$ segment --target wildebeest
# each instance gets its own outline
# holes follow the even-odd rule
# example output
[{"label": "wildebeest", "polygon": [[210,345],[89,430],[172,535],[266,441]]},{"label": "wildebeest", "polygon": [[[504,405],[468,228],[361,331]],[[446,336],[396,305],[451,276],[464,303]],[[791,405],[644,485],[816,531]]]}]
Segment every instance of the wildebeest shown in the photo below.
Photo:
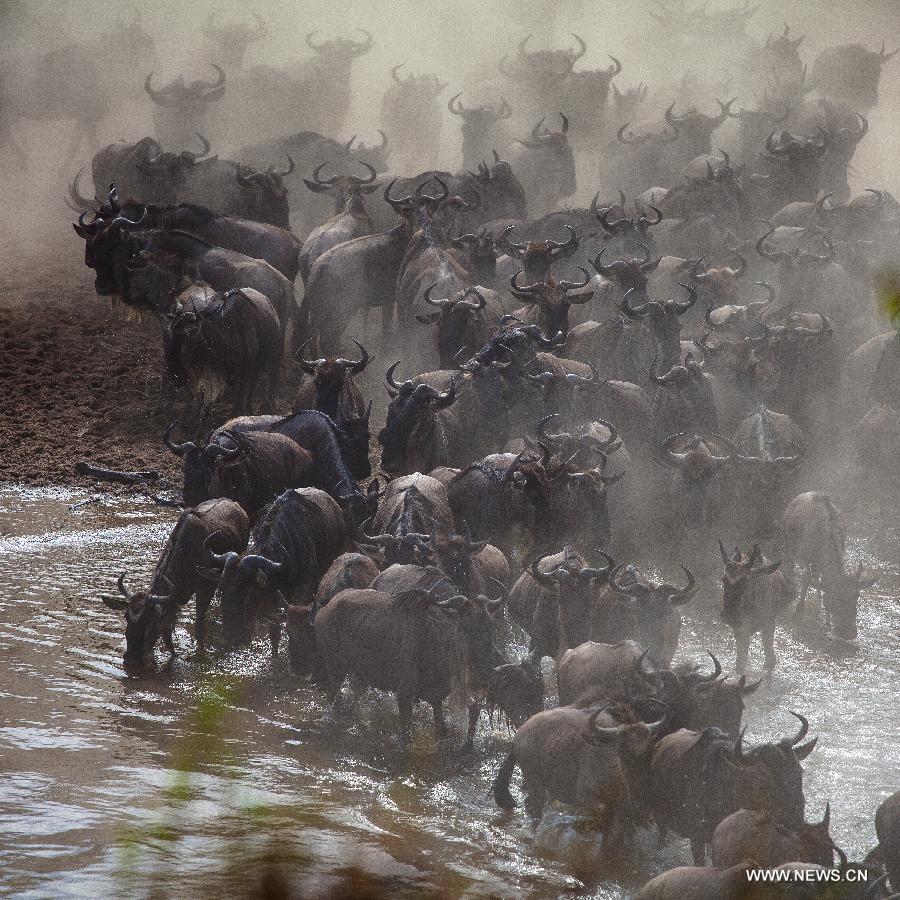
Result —
[{"label": "wildebeest", "polygon": [[816,823],[802,823],[798,826],[790,827],[777,821],[771,810],[760,811],[741,809],[722,820],[713,833],[711,844],[712,865],[720,869],[728,868],[744,860],[751,860],[759,867],[770,868],[789,862],[805,862],[831,867],[835,848],[829,833],[830,807],[826,806],[823,821]]},{"label": "wildebeest", "polygon": [[805,803],[802,786],[803,771],[800,764],[814,749],[817,738],[801,744],[808,732],[808,721],[797,713],[791,713],[802,722],[798,733],[792,737],[784,737],[776,743],[762,743],[746,753],[743,749],[743,730],[736,741],[715,728],[698,732],[682,729],[664,737],[655,746],[651,763],[653,810],[658,825],[690,839],[695,865],[702,865],[715,828],[725,818],[741,808],[771,812],[778,822],[797,829],[804,821]]},{"label": "wildebeest", "polygon": [[[343,432],[348,443],[352,446],[354,459],[367,459],[369,450],[369,424],[372,402],[366,404],[354,378],[364,372],[370,361],[370,355],[362,344],[353,339],[361,354],[358,360],[330,357],[307,361],[303,353],[310,341],[305,342],[299,349],[296,356],[297,363],[306,376],[301,383],[294,401],[294,410],[312,409],[320,411],[331,418]],[[366,477],[367,475],[356,473],[360,477]]]},{"label": "wildebeest", "polygon": [[593,290],[586,290],[591,283],[591,277],[584,268],[578,266],[585,278],[582,282],[555,279],[550,275],[544,280],[526,285],[519,285],[517,279],[522,270],[515,273],[510,280],[510,292],[527,305],[513,314],[523,322],[533,322],[539,325],[547,336],[551,336],[561,332],[565,335],[569,329],[569,310],[572,305],[585,304],[593,298]]},{"label": "wildebeest", "polygon": [[380,186],[374,183],[376,171],[369,165],[370,175],[368,179],[343,175],[334,176],[326,181],[320,181],[319,175],[324,164],[317,167],[313,174],[313,181],[304,179],[306,186],[315,193],[331,193],[335,199],[335,216],[310,231],[303,244],[299,259],[302,279],[305,285],[312,267],[318,257],[333,247],[352,239],[374,233],[374,228],[365,208],[362,195],[373,193]]},{"label": "wildebeest", "polygon": [[863,577],[863,568],[861,562],[855,573],[846,574],[844,560],[846,536],[840,520],[840,514],[829,496],[820,492],[807,492],[793,498],[782,515],[785,559],[784,570],[788,577],[793,577],[795,565],[800,566],[801,578],[795,621],[802,617],[808,590],[817,580],[822,602],[831,620],[836,637],[853,641],[857,635],[857,612],[860,591],[873,586],[877,579]]},{"label": "wildebeest", "polygon": [[440,145],[442,122],[441,108],[436,98],[448,86],[435,75],[410,73],[403,79],[398,72],[405,65],[401,63],[390,69],[393,83],[384,94],[381,104],[380,116],[383,129],[392,136],[396,151],[393,155],[393,162],[400,170],[407,171],[413,166],[421,164],[432,165],[437,161],[432,158]]},{"label": "wildebeest", "polygon": [[215,402],[230,392],[232,400],[231,416],[251,414],[254,394],[259,389],[264,407],[270,407],[275,401],[279,385],[283,342],[279,317],[268,298],[252,288],[232,289],[218,294],[199,282],[194,282],[176,298],[176,311],[166,318],[164,329],[164,348],[169,379],[175,386],[185,386],[200,407],[199,426],[206,421]]},{"label": "wildebeest", "polygon": [[498,806],[508,809],[516,806],[508,788],[516,764],[522,770],[527,809],[535,826],[540,819],[546,800],[556,800],[598,813],[602,808],[605,856],[625,850],[635,824],[646,814],[648,774],[655,740],[665,721],[620,723],[604,707],[593,711],[562,707],[537,713],[520,727],[513,740],[513,745],[493,783],[493,795]]},{"label": "wildebeest", "polygon": [[576,177],[574,156],[567,137],[569,125],[567,117],[561,113],[562,124],[559,131],[550,131],[543,123],[543,119],[534,126],[528,139],[518,141],[522,148],[521,152],[509,160],[525,191],[532,217],[554,210],[576,191]]},{"label": "wildebeest", "polygon": [[439,365],[446,370],[452,367],[461,350],[468,348],[481,348],[497,331],[505,311],[496,292],[487,288],[476,286],[464,288],[449,296],[441,298],[431,297],[431,291],[438,286],[436,282],[425,289],[423,299],[427,304],[436,307],[438,311],[424,315],[416,314],[415,318],[424,325],[436,325],[435,330]]},{"label": "wildebeest", "polygon": [[216,80],[211,82],[198,79],[187,83],[181,75],[163,87],[154,89],[152,85],[153,72],[145,77],[144,89],[154,104],[153,116],[155,133],[166,148],[181,148],[189,142],[193,134],[205,131],[206,106],[223,98],[226,87],[226,74],[220,66],[211,63],[217,74]]},{"label": "wildebeest", "polygon": [[483,597],[471,599],[459,594],[444,600],[434,599],[427,590],[414,589],[395,597],[377,590],[349,590],[336,595],[314,618],[315,641],[323,663],[329,700],[334,701],[348,673],[360,684],[393,692],[397,697],[402,735],[409,736],[413,703],[423,699],[432,706],[437,739],[446,733],[442,703],[449,695],[452,708],[466,705],[489,686],[495,668],[503,662],[492,641],[492,623],[504,601],[489,601]]},{"label": "wildebeest", "polygon": [[222,568],[221,583],[223,633],[228,641],[237,642],[251,639],[257,620],[263,615],[269,615],[269,633],[273,657],[277,655],[281,629],[280,610],[283,605],[306,605],[314,599],[319,581],[346,546],[347,530],[340,506],[327,494],[315,488],[301,488],[286,491],[271,503],[254,528],[245,553],[231,552],[211,555],[212,562]]},{"label": "wildebeest", "polygon": [[246,546],[249,533],[248,516],[237,502],[221,498],[203,502],[181,513],[164,546],[147,591],[130,591],[125,584],[125,572],[120,576],[117,583],[122,597],[104,597],[103,601],[110,609],[124,611],[126,620],[124,664],[135,667],[150,661],[160,637],[171,657],[175,656],[173,630],[179,610],[194,596],[196,605],[195,640],[199,651],[205,645],[205,617],[216,586],[205,577],[211,552],[242,552]]},{"label": "wildebeest", "polygon": [[510,118],[512,111],[508,103],[502,97],[500,105],[495,107],[483,106],[466,108],[459,99],[461,91],[448,100],[448,109],[451,114],[458,116],[462,119],[462,170],[476,169],[478,165],[488,159],[494,147],[498,145],[497,123]]},{"label": "wildebeest", "polygon": [[724,599],[722,620],[733,629],[736,645],[736,670],[740,675],[745,673],[750,641],[754,633],[760,633],[765,655],[765,669],[771,672],[777,661],[774,649],[774,634],[777,615],[788,607],[792,600],[784,574],[780,571],[782,559],[773,563],[764,556],[757,543],[750,553],[743,553],[737,546],[732,555],[728,555],[720,538],[719,547],[724,569],[723,579]]},{"label": "wildebeest", "polygon": [[252,25],[245,21],[223,21],[220,10],[213,9],[210,13],[204,26],[203,33],[209,45],[208,53],[211,60],[235,69],[240,69],[243,65],[245,56],[250,44],[263,40],[268,34],[268,27],[264,19],[252,9],[247,10],[254,20]]},{"label": "wildebeest", "polygon": [[810,73],[810,79],[819,93],[842,98],[865,113],[878,103],[878,90],[882,67],[896,55],[897,51],[886,53],[884,41],[880,51],[870,51],[859,44],[834,46],[824,49],[815,60]]}]

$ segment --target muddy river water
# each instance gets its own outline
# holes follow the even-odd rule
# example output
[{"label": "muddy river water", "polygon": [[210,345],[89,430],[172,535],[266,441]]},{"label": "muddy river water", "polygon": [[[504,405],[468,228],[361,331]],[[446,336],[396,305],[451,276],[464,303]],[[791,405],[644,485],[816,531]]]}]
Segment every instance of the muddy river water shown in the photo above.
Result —
[{"label": "muddy river water", "polygon": [[[464,722],[456,718],[453,738],[438,747],[433,741],[427,707],[417,713],[414,741],[405,751],[395,743],[396,709],[391,699],[371,691],[353,701],[344,717],[330,714],[316,689],[291,677],[282,658],[273,667],[265,642],[246,651],[195,661],[186,612],[175,636],[180,656],[173,666],[139,676],[126,676],[121,664],[123,620],[99,601],[98,594],[115,592],[115,577],[125,569],[135,585],[147,576],[176,514],[135,498],[108,497],[70,512],[69,505],[90,496],[83,491],[27,490],[0,487],[0,894],[24,897],[99,896],[239,896],[265,866],[277,868],[300,897],[325,893],[352,866],[401,895],[626,897],[633,886],[606,881],[594,865],[597,837],[565,811],[549,811],[535,838],[522,812],[500,815],[488,791],[508,742],[505,731],[482,721],[474,754],[460,755]],[[900,786],[898,619],[900,544],[897,529],[871,522],[850,526],[849,557],[881,572],[878,583],[861,601],[859,652],[847,657],[782,630],[778,636],[779,668],[748,705],[749,741],[795,730],[789,708],[807,714],[820,744],[804,766],[809,819],[820,819],[827,799],[832,803],[832,834],[853,860],[874,845],[873,812],[882,798]],[[700,660],[708,645],[733,666],[733,643],[716,616],[715,542],[702,589],[688,609],[678,657]],[[683,843],[657,851],[653,832],[640,834],[645,874],[689,856]],[[750,668],[762,663],[756,646]]]}]

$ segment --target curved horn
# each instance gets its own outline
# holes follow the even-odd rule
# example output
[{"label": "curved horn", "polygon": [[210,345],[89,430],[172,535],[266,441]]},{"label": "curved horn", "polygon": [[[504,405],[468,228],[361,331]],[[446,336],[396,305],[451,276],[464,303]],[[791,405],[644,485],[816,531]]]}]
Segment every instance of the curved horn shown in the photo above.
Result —
[{"label": "curved horn", "polygon": [[442,309],[451,303],[450,298],[432,299],[431,292],[435,286],[436,287],[439,282],[434,282],[425,289],[423,296],[424,301],[428,304]]},{"label": "curved horn", "polygon": [[783,738],[781,742],[791,747],[798,745],[806,736],[809,730],[809,721],[803,716],[793,711],[789,711],[790,714],[800,721],[800,727],[794,738]]},{"label": "curved horn", "polygon": [[791,258],[791,254],[787,251],[770,249],[765,246],[765,242],[774,232],[777,229],[773,226],[769,231],[758,239],[755,245],[757,253],[764,258],[774,261]]},{"label": "curved horn", "polygon": [[165,446],[179,457],[184,457],[188,451],[198,448],[194,442],[174,443],[171,439],[171,434],[177,423],[173,422],[165,429],[163,436],[163,441]]},{"label": "curved horn", "polygon": [[362,373],[370,362],[370,355],[364,346],[356,338],[350,338],[360,351],[361,357],[358,361],[354,361],[342,358],[336,360],[337,364],[349,368],[352,374],[356,375]]},{"label": "curved horn", "polygon": [[295,360],[298,366],[307,374],[314,375],[319,367],[325,363],[325,359],[311,360],[306,359],[304,354],[306,349],[311,343],[313,339],[309,338],[299,347],[295,353]]},{"label": "curved horn", "polygon": [[677,589],[669,596],[668,600],[671,605],[680,605],[686,602],[692,597],[696,587],[696,578],[689,568],[681,562],[681,567],[685,573],[688,580],[687,584],[684,588]]},{"label": "curved horn", "polygon": [[117,587],[119,591],[126,600],[130,602],[133,600],[134,594],[127,589],[124,581],[127,573],[123,571],[117,580]]}]

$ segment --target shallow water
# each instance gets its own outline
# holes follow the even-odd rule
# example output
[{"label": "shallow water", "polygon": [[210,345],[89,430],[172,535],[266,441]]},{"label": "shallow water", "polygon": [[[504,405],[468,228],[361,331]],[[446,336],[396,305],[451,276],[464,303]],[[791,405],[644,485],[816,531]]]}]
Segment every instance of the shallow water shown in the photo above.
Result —
[{"label": "shallow water", "polygon": [[[180,657],[172,667],[132,678],[122,671],[123,619],[99,602],[100,593],[114,593],[117,574],[127,569],[131,586],[145,582],[176,513],[139,498],[109,497],[70,512],[69,505],[90,496],[81,492],[1,488],[0,493],[0,781],[0,892],[23,896],[237,896],[272,868],[281,871],[298,896],[325,892],[352,865],[406,895],[625,897],[631,888],[603,880],[594,863],[598,839],[563,811],[548,812],[535,840],[523,814],[500,815],[488,793],[507,745],[505,732],[481,722],[474,755],[460,756],[465,717],[456,717],[454,736],[439,747],[433,742],[427,706],[418,711],[413,745],[404,752],[395,744],[396,709],[391,699],[374,692],[349,697],[345,716],[328,713],[317,690],[289,676],[283,658],[273,668],[265,641],[242,653],[192,661],[191,608],[175,635]],[[895,529],[853,526],[849,556],[881,571],[879,583],[862,601],[858,655],[843,658],[781,631],[776,639],[780,662],[772,682],[750,699],[748,741],[795,731],[789,708],[807,714],[820,745],[805,764],[808,819],[820,819],[826,800],[832,803],[832,835],[852,858],[861,858],[875,842],[872,817],[879,800],[896,789],[900,760],[897,645],[898,535]],[[678,657],[699,659],[707,646],[733,665],[733,643],[716,618],[715,543],[703,587],[689,608]],[[678,842],[660,853],[649,830],[641,835],[644,876],[689,856]],[[755,645],[750,666],[762,663]]]}]

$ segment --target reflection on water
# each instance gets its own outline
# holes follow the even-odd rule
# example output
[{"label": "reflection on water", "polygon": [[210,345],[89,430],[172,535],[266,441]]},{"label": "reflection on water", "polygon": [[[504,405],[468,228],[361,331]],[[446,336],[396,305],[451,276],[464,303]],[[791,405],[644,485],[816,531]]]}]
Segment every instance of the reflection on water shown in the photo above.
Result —
[{"label": "reflection on water", "polygon": [[[0,890],[25,897],[172,894],[231,896],[255,877],[253,865],[267,859],[298,895],[324,893],[354,865],[399,894],[588,896],[624,897],[628,889],[600,881],[594,864],[597,841],[562,810],[548,813],[535,840],[522,814],[499,815],[488,792],[507,745],[505,734],[482,723],[474,756],[459,755],[464,722],[445,746],[435,746],[426,709],[420,711],[412,747],[401,753],[395,742],[396,710],[391,700],[372,691],[354,699],[346,716],[331,715],[316,690],[291,678],[281,662],[272,668],[267,645],[201,662],[189,658],[194,646],[184,625],[175,632],[180,657],[171,668],[140,677],[125,677],[121,664],[123,622],[96,599],[127,569],[134,585],[146,578],[176,514],[132,498],[112,498],[69,512],[81,493],[0,489],[0,754],[5,775],[0,781]],[[821,742],[805,766],[809,818],[818,818],[830,798],[833,836],[856,859],[874,844],[873,813],[878,801],[895,789],[900,763],[896,648],[897,534],[888,528],[867,533],[851,529],[851,557],[885,573],[861,605],[859,655],[843,658],[781,632],[776,646],[781,659],[771,687],[759,689],[748,712],[750,741],[793,730],[788,708],[807,714]],[[733,660],[731,639],[716,620],[717,587],[712,573],[688,611],[679,657],[699,658],[707,646],[718,650],[724,664]],[[654,834],[640,835],[648,872],[688,857],[682,845],[656,851]]]}]

